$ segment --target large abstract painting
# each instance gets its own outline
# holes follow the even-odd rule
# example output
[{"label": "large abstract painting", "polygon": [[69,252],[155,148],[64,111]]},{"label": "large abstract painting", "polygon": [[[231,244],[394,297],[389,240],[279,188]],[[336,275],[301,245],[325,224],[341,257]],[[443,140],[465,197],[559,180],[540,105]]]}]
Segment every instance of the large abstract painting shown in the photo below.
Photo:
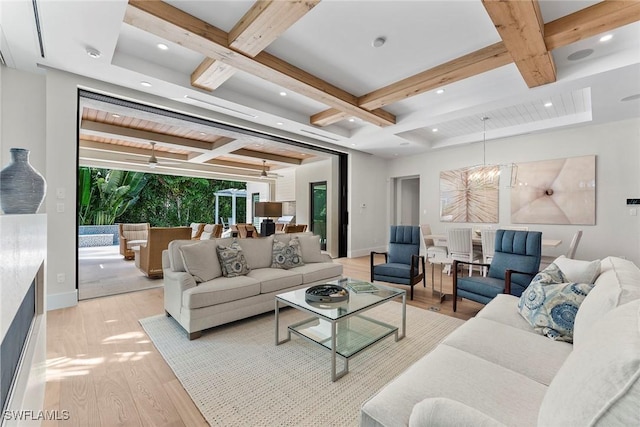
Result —
[{"label": "large abstract painting", "polygon": [[440,172],[440,220],[446,222],[498,223],[498,210],[499,180],[500,170],[499,166],[481,166],[479,167],[446,171]]},{"label": "large abstract painting", "polygon": [[551,160],[522,163],[517,164],[517,173],[514,184],[511,190],[511,223],[558,224],[572,224],[595,225],[595,196],[596,182],[595,167],[596,155],[584,156]]}]

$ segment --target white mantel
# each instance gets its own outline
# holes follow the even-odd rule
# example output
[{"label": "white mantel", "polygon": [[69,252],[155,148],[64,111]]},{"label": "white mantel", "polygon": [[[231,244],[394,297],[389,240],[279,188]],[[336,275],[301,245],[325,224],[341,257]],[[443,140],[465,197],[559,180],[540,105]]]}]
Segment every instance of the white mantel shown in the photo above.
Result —
[{"label": "white mantel", "polygon": [[[46,378],[46,277],[44,269],[46,259],[47,229],[47,217],[44,213],[32,215],[0,215],[0,299],[0,338],[4,338],[17,310],[34,279],[36,279],[36,317],[31,327],[31,331],[23,352],[21,361],[16,374],[16,380],[8,398],[6,410],[19,411],[32,411],[36,412],[43,410]],[[18,422],[14,420],[8,420],[3,417],[0,421],[3,426],[30,425],[39,425],[39,422]]]}]

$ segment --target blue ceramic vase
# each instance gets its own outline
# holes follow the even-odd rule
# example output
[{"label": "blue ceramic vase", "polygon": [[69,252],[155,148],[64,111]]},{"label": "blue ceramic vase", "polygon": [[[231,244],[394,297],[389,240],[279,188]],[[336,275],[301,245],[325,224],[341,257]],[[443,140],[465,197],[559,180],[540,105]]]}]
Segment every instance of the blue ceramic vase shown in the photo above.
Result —
[{"label": "blue ceramic vase", "polygon": [[29,158],[30,151],[22,148],[10,148],[11,162],[0,173],[0,207],[5,214],[33,214],[37,212],[44,198],[46,189],[46,184],[45,180],[41,174],[30,165]]}]

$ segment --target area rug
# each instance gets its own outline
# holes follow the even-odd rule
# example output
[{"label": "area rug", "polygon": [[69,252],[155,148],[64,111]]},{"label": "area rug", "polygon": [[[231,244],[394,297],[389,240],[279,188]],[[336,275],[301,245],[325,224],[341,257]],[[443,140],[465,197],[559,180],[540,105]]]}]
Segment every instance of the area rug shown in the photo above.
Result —
[{"label": "area rug", "polygon": [[[274,313],[258,316],[208,330],[197,340],[189,341],[184,330],[174,319],[161,315],[139,320],[142,326],[193,400],[209,424],[216,426],[356,426],[359,422],[359,409],[365,401],[421,357],[430,351],[464,321],[407,305],[407,337],[397,342],[391,336],[351,358],[349,362],[349,373],[335,382],[331,382],[331,360],[329,351],[294,335],[289,342],[275,346]],[[401,303],[390,302],[366,312],[368,316],[398,326],[401,316]],[[285,335],[285,326],[309,316],[288,307],[280,312],[281,340]],[[337,360],[338,371],[343,367],[342,360]]]}]

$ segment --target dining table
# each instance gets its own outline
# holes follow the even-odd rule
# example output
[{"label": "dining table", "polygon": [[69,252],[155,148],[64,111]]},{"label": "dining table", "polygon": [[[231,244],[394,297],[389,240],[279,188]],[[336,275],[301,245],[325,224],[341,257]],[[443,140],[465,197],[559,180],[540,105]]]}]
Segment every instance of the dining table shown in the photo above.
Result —
[{"label": "dining table", "polygon": [[[435,242],[438,242],[445,246],[448,239],[447,234],[430,234],[430,235],[423,236],[427,239],[431,239]],[[562,239],[547,239],[543,238],[541,243],[543,247],[559,247],[562,243]],[[481,245],[481,236],[474,234],[472,237],[472,241],[474,245]]]}]

